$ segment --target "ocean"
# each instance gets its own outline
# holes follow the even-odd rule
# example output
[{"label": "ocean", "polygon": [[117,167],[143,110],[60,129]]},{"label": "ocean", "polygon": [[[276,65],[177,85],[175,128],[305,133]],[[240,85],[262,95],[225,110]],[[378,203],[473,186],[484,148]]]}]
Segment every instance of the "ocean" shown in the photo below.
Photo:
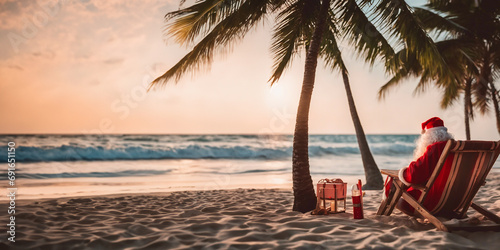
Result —
[{"label": "ocean", "polygon": [[[140,192],[249,187],[291,187],[291,161],[293,136],[289,135],[129,135],[1,135],[0,161],[7,162],[8,142],[15,142],[16,179],[27,197],[47,196],[47,193],[39,193],[41,187],[53,187],[45,190],[52,197],[91,193]],[[322,178],[341,178],[349,176],[363,177],[364,172],[355,135],[310,135],[309,143],[310,167],[312,177],[315,182]],[[390,169],[400,169],[411,161],[417,135],[368,135],[367,138],[372,152],[379,168]],[[0,170],[0,180],[7,180],[7,167]]]}]

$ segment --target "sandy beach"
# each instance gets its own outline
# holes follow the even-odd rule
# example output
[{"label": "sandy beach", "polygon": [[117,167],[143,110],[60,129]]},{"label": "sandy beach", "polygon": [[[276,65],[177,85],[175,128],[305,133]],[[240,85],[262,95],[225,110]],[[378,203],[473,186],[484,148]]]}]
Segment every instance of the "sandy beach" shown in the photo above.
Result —
[{"label": "sandy beach", "polygon": [[[460,228],[471,230],[476,225],[490,225],[477,230],[500,230],[500,222],[492,213],[500,216],[500,55],[500,0],[436,1],[214,1],[204,0],[186,1],[60,0],[30,1],[0,0],[0,113],[3,119],[0,128],[0,232],[0,250],[39,250],[239,249],[500,249],[500,232],[437,231]],[[464,219],[443,220],[444,228],[432,215],[425,219],[410,217],[396,209],[391,216],[377,216],[383,193],[382,169],[400,173],[400,181],[426,192],[421,201],[435,213],[446,216],[451,208]],[[344,213],[321,215],[293,211],[294,193],[307,194],[298,211],[315,207],[310,179],[321,197],[332,198],[313,213],[347,205]],[[485,183],[468,205],[488,170],[492,170]],[[343,186],[321,187],[326,178]],[[416,205],[399,186],[393,185],[411,204]],[[360,181],[365,187],[381,189],[357,192]],[[482,214],[472,209],[462,210],[470,204]],[[419,186],[429,179],[428,188]],[[417,213],[428,214],[417,206]],[[499,223],[494,225],[484,214]]]},{"label": "sandy beach", "polygon": [[[364,199],[365,219],[357,220],[352,219],[350,198],[347,204],[348,213],[324,216],[305,214],[291,211],[293,196],[291,190],[277,189],[234,189],[230,190],[186,191],[163,193],[135,194],[122,194],[88,197],[70,197],[55,199],[31,200],[20,200],[16,202],[16,242],[8,242],[6,234],[0,241],[0,249],[183,249],[340,249],[406,248],[417,249],[500,249],[500,232],[459,232],[449,233],[436,231],[432,225],[424,221],[406,216],[397,211],[391,217],[375,215],[380,199],[380,193],[376,191],[366,191]],[[500,173],[491,173],[485,186],[479,192],[474,201],[500,215]],[[488,223],[485,219],[473,210],[469,210],[469,217],[476,218],[482,223]],[[2,202],[0,211],[7,211],[6,203]],[[2,225],[7,224],[7,216],[2,216]],[[462,223],[457,220],[449,223]]]}]

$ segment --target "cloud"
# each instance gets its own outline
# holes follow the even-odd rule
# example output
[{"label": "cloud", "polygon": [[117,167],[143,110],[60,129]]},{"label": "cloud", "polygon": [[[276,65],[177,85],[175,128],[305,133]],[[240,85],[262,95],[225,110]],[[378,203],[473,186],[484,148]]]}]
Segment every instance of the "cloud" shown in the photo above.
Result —
[{"label": "cloud", "polygon": [[8,1],[1,3],[0,1],[0,14],[7,13],[18,14],[20,11],[20,5],[21,5],[20,1],[19,1],[11,0],[13,1]]},{"label": "cloud", "polygon": [[119,64],[123,63],[125,59],[123,58],[109,58],[111,59],[107,59],[102,62],[105,64]]},{"label": "cloud", "polygon": [[45,50],[41,51],[34,52],[30,55],[34,55],[32,56],[42,58],[48,59],[50,60],[55,58],[56,55],[54,51],[50,50]]},{"label": "cloud", "polygon": [[22,66],[16,65],[10,64],[12,65],[8,65],[7,67],[13,69],[19,70],[20,71],[24,71],[24,68],[20,67]]},{"label": "cloud", "polygon": [[96,12],[100,10],[92,3],[88,3],[86,6],[86,10],[93,12]]}]

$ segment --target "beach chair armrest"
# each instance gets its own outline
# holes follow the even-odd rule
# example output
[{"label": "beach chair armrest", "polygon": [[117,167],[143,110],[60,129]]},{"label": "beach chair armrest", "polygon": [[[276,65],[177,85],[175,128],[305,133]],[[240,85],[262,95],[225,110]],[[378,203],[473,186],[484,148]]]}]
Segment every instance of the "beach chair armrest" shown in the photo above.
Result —
[{"label": "beach chair armrest", "polygon": [[[389,176],[395,179],[399,179],[399,170],[393,170],[383,169],[382,168],[381,173]],[[424,185],[412,184],[411,187],[422,191],[426,190],[426,186]]]},{"label": "beach chair armrest", "polygon": [[411,188],[412,187],[415,189],[417,189],[421,191],[427,191],[427,189],[425,185],[411,184]]},{"label": "beach chair armrest", "polygon": [[392,177],[398,179],[399,170],[395,170],[381,169],[381,173]]}]

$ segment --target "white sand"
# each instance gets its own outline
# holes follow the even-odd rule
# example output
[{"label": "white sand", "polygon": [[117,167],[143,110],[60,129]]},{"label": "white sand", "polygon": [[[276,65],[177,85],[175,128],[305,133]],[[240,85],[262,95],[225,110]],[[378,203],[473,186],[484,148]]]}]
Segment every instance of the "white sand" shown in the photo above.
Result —
[{"label": "white sand", "polygon": [[[237,189],[233,190],[189,191],[147,194],[119,194],[102,196],[18,201],[16,205],[16,243],[9,243],[5,234],[0,240],[0,249],[99,249],[221,249],[260,249],[264,248],[281,249],[295,248],[304,249],[355,249],[378,248],[443,249],[500,249],[500,232],[458,232],[450,233],[437,231],[431,224],[404,215],[397,211],[388,217],[375,215],[379,203],[380,193],[375,191],[367,191],[364,199],[365,219],[354,220],[351,213],[323,216],[291,212],[293,196],[291,191],[280,189]],[[475,201],[500,216],[500,174],[492,173],[476,197]],[[487,223],[482,216],[470,209],[469,216],[476,217],[483,223]],[[1,219],[1,224],[6,225],[7,212]],[[348,213],[353,209],[349,199],[347,205]],[[0,211],[7,211],[5,202],[0,207]]]}]

